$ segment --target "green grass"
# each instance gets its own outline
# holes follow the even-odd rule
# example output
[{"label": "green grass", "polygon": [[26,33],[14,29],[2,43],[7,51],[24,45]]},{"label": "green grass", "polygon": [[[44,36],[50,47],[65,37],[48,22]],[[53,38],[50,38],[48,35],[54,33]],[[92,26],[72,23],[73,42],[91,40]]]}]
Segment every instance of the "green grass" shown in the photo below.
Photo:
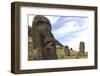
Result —
[{"label": "green grass", "polygon": [[[77,57],[78,51],[70,51],[70,56],[65,56],[65,54],[63,48],[57,48],[56,50],[58,59],[77,59]],[[33,52],[34,50],[32,48],[32,38],[31,37],[27,38],[29,39],[28,42],[28,60],[33,60],[33,54],[34,56]],[[78,59],[83,59],[88,58],[88,52],[85,52],[85,55],[82,57],[78,57]]]},{"label": "green grass", "polygon": [[63,50],[61,49],[56,49],[58,59],[64,59],[65,58],[65,54]]},{"label": "green grass", "polygon": [[[56,49],[57,51],[57,55],[58,59],[77,59],[78,51],[70,51],[70,56],[66,56],[63,49]],[[83,59],[88,57],[88,53],[86,51],[85,54],[83,57],[79,57],[78,59]]]}]

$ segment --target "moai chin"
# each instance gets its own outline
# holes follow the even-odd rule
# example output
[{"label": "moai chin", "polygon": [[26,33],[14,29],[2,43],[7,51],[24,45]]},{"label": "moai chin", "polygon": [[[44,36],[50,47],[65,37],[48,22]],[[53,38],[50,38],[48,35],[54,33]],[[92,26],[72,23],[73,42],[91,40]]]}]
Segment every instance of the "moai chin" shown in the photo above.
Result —
[{"label": "moai chin", "polygon": [[70,56],[70,51],[68,46],[64,46],[64,51],[66,56]]}]

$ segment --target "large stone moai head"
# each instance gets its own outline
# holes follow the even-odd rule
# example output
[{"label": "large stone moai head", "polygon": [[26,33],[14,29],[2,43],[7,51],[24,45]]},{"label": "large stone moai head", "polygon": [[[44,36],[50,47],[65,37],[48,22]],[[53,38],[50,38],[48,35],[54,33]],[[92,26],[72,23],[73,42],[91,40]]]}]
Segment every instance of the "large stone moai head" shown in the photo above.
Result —
[{"label": "large stone moai head", "polygon": [[85,48],[85,44],[82,40],[79,45],[79,54],[80,56],[84,56]]},{"label": "large stone moai head", "polygon": [[41,59],[45,59],[43,60],[48,59],[57,59],[56,50],[55,44],[55,40],[53,34],[51,32],[52,27],[51,26],[50,22],[45,16],[41,15],[36,15],[33,20],[32,25],[32,37],[33,49],[38,49],[34,52],[36,53],[34,56],[36,55],[36,57],[34,57],[36,60]]},{"label": "large stone moai head", "polygon": [[64,51],[66,56],[70,56],[70,51],[68,46],[64,46]]}]

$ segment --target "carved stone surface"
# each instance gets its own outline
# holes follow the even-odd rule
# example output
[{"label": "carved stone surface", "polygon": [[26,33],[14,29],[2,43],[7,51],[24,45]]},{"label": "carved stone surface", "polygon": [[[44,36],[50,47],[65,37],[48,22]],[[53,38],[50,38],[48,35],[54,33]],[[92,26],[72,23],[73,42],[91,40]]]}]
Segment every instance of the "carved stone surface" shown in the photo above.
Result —
[{"label": "carved stone surface", "polygon": [[82,40],[82,42],[80,42],[79,49],[79,56],[84,56],[85,50],[85,44]]},{"label": "carved stone surface", "polygon": [[33,20],[32,25],[32,42],[34,54],[33,56],[35,60],[39,60],[44,59],[42,60],[49,59],[49,60],[52,59],[57,59],[56,49],[54,36],[53,35],[51,32],[51,30],[52,28],[50,23],[48,19],[45,17],[41,15],[36,15]]},{"label": "carved stone surface", "polygon": [[68,46],[65,46],[64,48],[65,54],[66,56],[70,56],[70,51]]},{"label": "carved stone surface", "polygon": [[73,51],[73,48],[70,48],[71,51]]}]

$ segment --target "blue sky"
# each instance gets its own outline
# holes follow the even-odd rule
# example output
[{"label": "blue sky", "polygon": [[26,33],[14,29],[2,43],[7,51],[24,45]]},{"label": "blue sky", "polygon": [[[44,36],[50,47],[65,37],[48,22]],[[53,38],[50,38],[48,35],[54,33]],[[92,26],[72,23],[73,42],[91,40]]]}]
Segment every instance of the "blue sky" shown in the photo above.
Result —
[{"label": "blue sky", "polygon": [[50,16],[52,17],[48,16],[47,15],[48,18],[51,22],[52,28],[52,32],[55,38],[65,46],[66,45],[67,45],[71,48],[76,49],[74,50],[79,50],[79,45],[80,41],[84,41],[85,43],[86,48],[88,48],[88,37],[87,39],[88,35],[88,18],[86,17],[82,17],[68,16]]},{"label": "blue sky", "polygon": [[[50,22],[52,26],[52,32],[55,38],[56,39],[65,46],[66,45],[68,45],[70,49],[71,48],[72,48],[76,50],[79,50],[79,45],[80,41],[84,41],[85,42],[85,46],[87,50],[88,48],[88,37],[87,39],[88,35],[88,18],[86,17],[82,17],[76,16],[78,17],[74,16],[46,16],[50,21]],[[34,16],[30,16],[29,19],[29,25],[31,25],[33,17]]]}]

